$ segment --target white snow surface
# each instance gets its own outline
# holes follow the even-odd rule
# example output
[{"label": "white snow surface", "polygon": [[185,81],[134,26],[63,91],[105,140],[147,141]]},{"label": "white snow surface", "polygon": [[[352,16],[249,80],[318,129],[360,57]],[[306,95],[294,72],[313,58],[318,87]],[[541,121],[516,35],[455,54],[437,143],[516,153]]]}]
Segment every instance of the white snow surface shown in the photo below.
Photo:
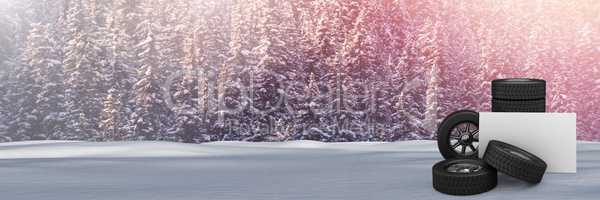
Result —
[{"label": "white snow surface", "polygon": [[221,142],[202,144],[187,144],[163,142],[110,142],[104,143],[54,141],[18,142],[0,144],[0,199],[47,199],[51,200],[110,199],[144,200],[161,199],[169,200],[178,199],[222,200],[245,199],[255,200],[296,199],[332,199],[336,200],[369,199],[508,199],[597,199],[600,195],[600,143],[578,142],[578,174],[547,174],[540,185],[531,185],[500,174],[498,187],[490,192],[479,195],[464,197],[449,196],[436,192],[431,185],[431,166],[442,159],[434,141],[415,141],[388,143],[325,143],[310,141],[299,141],[276,143]]},{"label": "white snow surface", "polygon": [[29,141],[25,142],[0,143],[0,159],[48,158],[109,158],[174,157],[208,157],[242,155],[279,154],[283,152],[296,151],[303,149],[310,150],[335,150],[369,152],[374,152],[429,151],[430,141],[413,141],[397,143],[327,143],[312,141],[296,141],[276,143],[223,142],[219,142],[202,144],[190,144],[166,142],[116,142],[100,143],[65,141]]}]

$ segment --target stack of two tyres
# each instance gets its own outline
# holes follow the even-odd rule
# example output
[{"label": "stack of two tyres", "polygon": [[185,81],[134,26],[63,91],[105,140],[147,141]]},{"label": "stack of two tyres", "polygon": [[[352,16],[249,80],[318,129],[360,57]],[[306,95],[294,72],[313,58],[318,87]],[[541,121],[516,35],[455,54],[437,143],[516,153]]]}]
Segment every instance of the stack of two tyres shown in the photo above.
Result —
[{"label": "stack of two tyres", "polygon": [[492,112],[546,112],[546,81],[537,79],[529,79],[521,78],[519,79],[501,79],[492,81]]}]

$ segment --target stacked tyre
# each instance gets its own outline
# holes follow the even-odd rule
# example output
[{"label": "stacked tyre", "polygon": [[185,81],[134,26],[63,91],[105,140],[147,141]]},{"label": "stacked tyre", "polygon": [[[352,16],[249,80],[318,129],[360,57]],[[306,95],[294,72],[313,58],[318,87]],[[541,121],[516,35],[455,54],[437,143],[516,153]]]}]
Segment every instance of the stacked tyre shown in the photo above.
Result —
[{"label": "stacked tyre", "polygon": [[492,112],[546,112],[546,81],[537,79],[501,79],[492,81]]}]

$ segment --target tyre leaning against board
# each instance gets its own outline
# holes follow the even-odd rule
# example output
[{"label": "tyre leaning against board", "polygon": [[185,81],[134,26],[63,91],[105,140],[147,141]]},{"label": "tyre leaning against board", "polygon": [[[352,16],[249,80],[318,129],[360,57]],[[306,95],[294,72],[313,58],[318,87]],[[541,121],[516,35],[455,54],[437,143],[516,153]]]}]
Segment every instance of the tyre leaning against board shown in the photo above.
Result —
[{"label": "tyre leaning against board", "polygon": [[483,159],[489,165],[501,172],[515,178],[531,183],[537,183],[541,182],[547,168],[547,164],[541,159],[533,154],[515,146],[497,140],[493,140],[488,143]]}]

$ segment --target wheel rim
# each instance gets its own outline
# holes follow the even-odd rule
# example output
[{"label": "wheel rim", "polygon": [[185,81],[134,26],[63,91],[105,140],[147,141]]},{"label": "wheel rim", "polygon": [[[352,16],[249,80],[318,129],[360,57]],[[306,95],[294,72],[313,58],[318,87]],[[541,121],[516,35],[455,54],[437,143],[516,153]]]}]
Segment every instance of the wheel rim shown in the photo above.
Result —
[{"label": "wheel rim", "polygon": [[483,168],[479,165],[468,163],[457,163],[449,166],[446,169],[447,172],[456,173],[460,173],[464,174],[477,172],[481,170]]},{"label": "wheel rim", "polygon": [[478,125],[474,123],[470,122],[463,122],[458,124],[453,128],[451,129],[450,136],[450,148],[457,154],[465,156],[469,156],[473,155],[477,152],[479,145],[479,132]]}]

